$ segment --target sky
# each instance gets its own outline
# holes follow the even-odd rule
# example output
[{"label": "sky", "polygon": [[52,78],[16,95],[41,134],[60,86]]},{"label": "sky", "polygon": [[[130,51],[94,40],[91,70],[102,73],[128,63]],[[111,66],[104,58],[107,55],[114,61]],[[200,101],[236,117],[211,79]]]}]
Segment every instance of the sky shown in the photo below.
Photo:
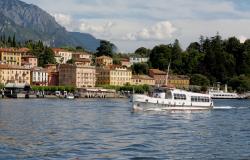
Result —
[{"label": "sky", "polygon": [[56,0],[23,0],[24,2],[36,5],[43,9],[55,17],[56,21],[63,26],[69,31],[75,31],[89,33],[100,39],[109,40],[117,46],[120,52],[131,53],[140,47],[152,48],[156,45],[173,43],[177,38],[184,50],[191,42],[198,41],[200,36],[211,37],[218,33],[224,38],[235,36],[243,42],[250,37],[250,0]]}]

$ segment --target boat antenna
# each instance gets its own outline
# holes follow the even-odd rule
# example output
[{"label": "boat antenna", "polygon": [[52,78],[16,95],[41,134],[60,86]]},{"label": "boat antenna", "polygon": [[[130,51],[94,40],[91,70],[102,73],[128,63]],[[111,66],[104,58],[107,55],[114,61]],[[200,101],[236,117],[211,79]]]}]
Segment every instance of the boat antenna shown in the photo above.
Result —
[{"label": "boat antenna", "polygon": [[168,87],[168,83],[169,73],[171,61],[171,58],[168,65],[168,68],[166,78],[166,87]]}]

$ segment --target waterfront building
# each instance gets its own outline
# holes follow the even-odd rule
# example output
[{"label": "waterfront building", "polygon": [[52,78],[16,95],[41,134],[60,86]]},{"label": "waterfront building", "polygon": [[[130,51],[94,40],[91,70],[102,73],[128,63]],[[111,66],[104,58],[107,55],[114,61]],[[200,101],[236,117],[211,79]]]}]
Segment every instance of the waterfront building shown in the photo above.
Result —
[{"label": "waterfront building", "polygon": [[47,64],[45,67],[48,73],[48,86],[58,86],[59,84],[59,75],[58,66],[54,64]]},{"label": "waterfront building", "polygon": [[67,62],[68,60],[72,59],[73,52],[72,51],[68,51],[64,49],[57,48],[53,48],[54,53],[56,58],[57,63],[62,64],[68,63]]},{"label": "waterfront building", "polygon": [[100,66],[108,66],[113,64],[113,59],[111,57],[105,56],[99,56],[101,57],[97,57],[96,60],[96,64]]},{"label": "waterfront building", "polygon": [[190,78],[188,76],[184,75],[170,75],[168,78],[168,85],[169,87],[173,87],[182,89],[185,88],[183,89],[188,89],[190,84]]},{"label": "waterfront building", "polygon": [[115,65],[111,65],[109,66],[102,66],[97,68],[97,84],[100,85],[109,85],[122,86],[126,84],[126,83],[130,83],[131,85],[132,71],[128,69],[128,68],[124,66]]},{"label": "waterfront building", "polygon": [[150,58],[144,57],[140,57],[132,56],[132,58],[131,56],[129,60],[131,64],[140,63],[147,63],[149,59]]},{"label": "waterfront building", "polygon": [[79,64],[61,64],[59,67],[59,85],[73,86],[77,88],[82,88],[95,87],[96,81],[96,70],[95,66],[86,65],[86,64],[81,63]]},{"label": "waterfront building", "polygon": [[21,60],[21,65],[27,68],[33,68],[38,66],[38,60],[35,56],[29,55],[22,55]]},{"label": "waterfront building", "polygon": [[130,63],[129,59],[123,58],[124,59],[120,59],[122,60],[120,61],[122,66],[131,67],[132,64]]},{"label": "waterfront building", "polygon": [[7,64],[12,65],[21,66],[21,59],[22,53],[25,51],[20,49],[14,48],[0,48],[0,56],[1,64]]},{"label": "waterfront building", "polygon": [[48,86],[48,71],[45,69],[41,67],[35,67],[31,69],[31,83],[32,85],[41,86]]},{"label": "waterfront building", "polygon": [[72,54],[72,58],[75,59],[87,59],[91,60],[92,59],[92,55],[86,52],[76,52]]},{"label": "waterfront building", "polygon": [[154,78],[150,77],[147,75],[133,75],[132,78],[132,84],[135,85],[144,85],[144,84],[148,85],[153,86],[155,85],[155,81]]},{"label": "waterfront building", "polygon": [[62,64],[64,59],[64,58],[57,53],[55,53],[54,56],[55,59],[57,64]]},{"label": "waterfront building", "polygon": [[30,84],[30,69],[21,66],[5,64],[0,64],[0,83],[5,85],[5,84],[9,83],[13,83],[17,84],[21,83]]},{"label": "waterfront building", "polygon": [[155,85],[158,86],[162,86],[166,85],[167,73],[158,69],[149,69],[149,77],[150,75],[153,79],[154,77],[155,83]]},{"label": "waterfront building", "polygon": [[75,59],[74,62],[76,65],[81,66],[79,65],[84,66],[90,66],[91,64],[91,60],[89,59],[81,58],[77,58],[79,59]]}]

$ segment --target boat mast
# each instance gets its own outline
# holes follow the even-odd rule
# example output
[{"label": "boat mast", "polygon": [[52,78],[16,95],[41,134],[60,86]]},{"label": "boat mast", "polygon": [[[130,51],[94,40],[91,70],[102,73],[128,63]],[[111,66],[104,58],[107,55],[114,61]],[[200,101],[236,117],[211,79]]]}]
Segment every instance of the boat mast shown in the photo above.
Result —
[{"label": "boat mast", "polygon": [[166,87],[168,87],[168,80],[170,67],[171,62],[171,58],[170,61],[168,65],[168,68],[166,78]]}]

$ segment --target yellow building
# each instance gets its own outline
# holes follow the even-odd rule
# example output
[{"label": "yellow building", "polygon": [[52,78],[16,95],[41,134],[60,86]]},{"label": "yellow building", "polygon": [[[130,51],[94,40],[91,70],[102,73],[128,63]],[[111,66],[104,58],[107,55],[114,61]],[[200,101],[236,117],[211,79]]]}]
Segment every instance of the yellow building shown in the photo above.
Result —
[{"label": "yellow building", "polygon": [[100,85],[111,85],[122,86],[126,84],[126,83],[130,83],[131,85],[132,71],[127,69],[127,67],[114,65],[110,65],[112,66],[102,67],[98,67],[97,70],[97,84]]},{"label": "yellow building", "polygon": [[101,57],[97,57],[96,60],[96,64],[100,66],[108,66],[113,64],[113,59],[111,57],[105,56],[99,56]]},{"label": "yellow building", "polygon": [[19,83],[23,83],[30,84],[30,70],[26,68],[19,66],[10,65],[6,64],[0,64],[0,82],[1,84],[14,83],[18,84]]},{"label": "yellow building", "polygon": [[21,60],[22,54],[26,54],[27,52],[28,51],[23,49],[9,48],[0,48],[0,56],[1,64],[7,64],[21,66]]},{"label": "yellow building", "polygon": [[61,64],[59,67],[59,85],[68,86],[74,86],[78,88],[93,87],[95,87],[96,81],[96,70],[94,66],[83,65],[69,64]]},{"label": "yellow building", "polygon": [[170,75],[168,79],[168,86],[172,87],[181,88],[189,88],[190,82],[190,78],[188,76],[182,75]]},{"label": "yellow building", "polygon": [[133,75],[132,78],[132,84],[135,85],[144,85],[144,84],[148,85],[153,86],[155,85],[155,81],[154,78],[150,77],[146,75]]}]

